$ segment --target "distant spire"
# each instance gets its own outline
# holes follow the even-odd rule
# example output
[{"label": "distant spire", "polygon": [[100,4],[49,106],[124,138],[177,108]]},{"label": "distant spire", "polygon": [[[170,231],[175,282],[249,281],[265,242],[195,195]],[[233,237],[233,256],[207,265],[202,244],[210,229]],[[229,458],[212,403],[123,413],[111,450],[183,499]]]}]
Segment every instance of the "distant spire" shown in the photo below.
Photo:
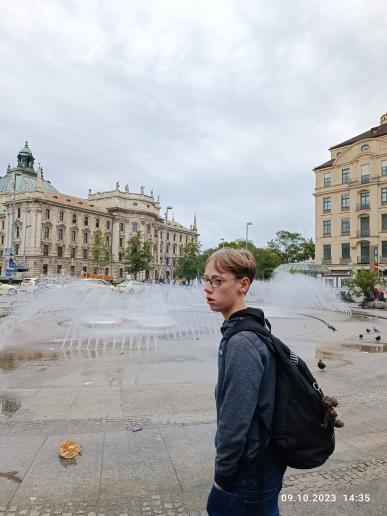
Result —
[{"label": "distant spire", "polygon": [[173,212],[172,218],[172,222],[175,222],[175,219],[174,214]]},{"label": "distant spire", "polygon": [[197,231],[197,220],[196,213],[195,211],[194,217],[193,230],[196,231]]}]

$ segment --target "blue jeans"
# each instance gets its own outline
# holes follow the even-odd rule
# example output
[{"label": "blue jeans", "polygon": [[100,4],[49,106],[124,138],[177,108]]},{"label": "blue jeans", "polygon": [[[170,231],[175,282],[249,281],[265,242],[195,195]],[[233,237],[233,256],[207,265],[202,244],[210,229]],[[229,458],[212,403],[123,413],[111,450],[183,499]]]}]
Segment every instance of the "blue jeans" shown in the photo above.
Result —
[{"label": "blue jeans", "polygon": [[262,490],[258,489],[258,479],[240,479],[234,486],[232,492],[221,491],[213,486],[209,495],[206,508],[209,516],[245,516],[249,515],[272,516],[279,516],[278,500],[278,496],[282,488],[283,477],[286,469],[284,465],[283,467],[267,472],[264,475]]}]

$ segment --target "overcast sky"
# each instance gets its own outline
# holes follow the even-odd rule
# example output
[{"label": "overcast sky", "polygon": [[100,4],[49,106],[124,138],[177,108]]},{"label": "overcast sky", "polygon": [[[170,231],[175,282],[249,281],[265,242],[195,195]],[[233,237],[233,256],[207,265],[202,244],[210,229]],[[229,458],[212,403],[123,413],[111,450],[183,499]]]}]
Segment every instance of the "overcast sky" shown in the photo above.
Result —
[{"label": "overcast sky", "polygon": [[249,235],[256,245],[264,245],[279,229],[289,229],[314,237],[314,167],[330,159],[329,147],[379,124],[379,117],[387,110],[387,44],[386,31],[387,5],[385,0],[266,1],[256,0],[125,0],[0,0],[0,175],[4,175],[9,161],[14,166],[17,154],[27,138],[36,160],[42,163],[45,175],[59,191],[86,198],[88,190],[113,190],[116,180],[137,192],[142,185],[160,195],[162,210],[172,204],[176,221],[189,226],[196,210],[203,247],[218,245],[220,237],[229,240],[244,238],[246,222],[252,222]]}]

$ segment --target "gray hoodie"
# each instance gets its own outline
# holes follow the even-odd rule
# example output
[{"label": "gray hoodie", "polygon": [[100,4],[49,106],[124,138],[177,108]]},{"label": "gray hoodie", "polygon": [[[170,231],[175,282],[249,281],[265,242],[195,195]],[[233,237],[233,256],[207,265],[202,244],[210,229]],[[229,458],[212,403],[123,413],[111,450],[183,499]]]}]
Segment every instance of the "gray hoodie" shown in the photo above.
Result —
[{"label": "gray hoodie", "polygon": [[[223,337],[219,345],[218,360],[218,380],[215,392],[217,413],[215,480],[224,490],[230,490],[238,478],[258,477],[259,426],[256,411],[262,417],[266,428],[270,431],[272,426],[276,376],[276,366],[274,358],[261,338],[251,331],[242,331],[232,336],[227,342],[228,333],[240,319],[252,318],[262,321],[263,313],[260,309],[248,308],[233,314],[221,327]],[[269,445],[265,453],[264,471],[280,465]]]}]

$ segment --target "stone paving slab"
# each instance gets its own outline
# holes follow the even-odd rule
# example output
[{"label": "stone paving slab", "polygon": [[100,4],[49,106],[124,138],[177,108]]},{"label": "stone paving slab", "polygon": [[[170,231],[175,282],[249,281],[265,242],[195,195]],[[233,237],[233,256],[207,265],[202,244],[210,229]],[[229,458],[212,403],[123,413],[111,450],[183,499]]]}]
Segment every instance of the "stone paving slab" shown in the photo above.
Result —
[{"label": "stone paving slab", "polygon": [[[97,500],[100,478],[102,451],[104,438],[103,434],[62,435],[58,436],[48,436],[38,455],[34,461],[12,499],[14,505],[31,504],[31,498],[36,498],[42,502],[51,501],[62,502],[86,499]],[[82,443],[84,447],[76,458],[67,461],[59,457],[58,452],[59,444],[63,439],[73,438]]]}]

